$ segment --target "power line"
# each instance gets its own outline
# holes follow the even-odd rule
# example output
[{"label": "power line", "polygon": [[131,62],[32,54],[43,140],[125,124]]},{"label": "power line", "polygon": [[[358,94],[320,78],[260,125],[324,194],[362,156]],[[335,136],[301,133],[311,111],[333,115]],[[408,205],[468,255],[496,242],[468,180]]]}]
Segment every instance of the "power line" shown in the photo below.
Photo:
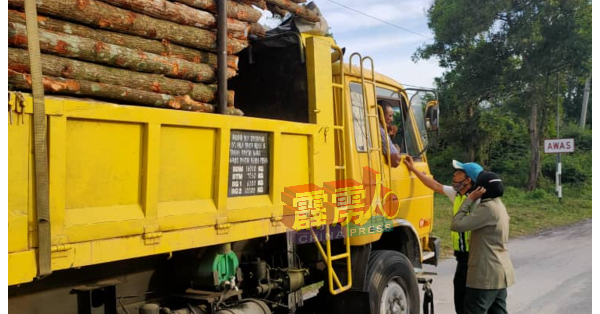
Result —
[{"label": "power line", "polygon": [[326,0],[330,2],[338,5],[354,12],[370,18],[378,21],[388,25],[402,30],[422,37],[429,40],[432,40],[432,38],[416,32],[406,28],[397,25],[378,18],[365,13],[345,5],[332,0]]}]

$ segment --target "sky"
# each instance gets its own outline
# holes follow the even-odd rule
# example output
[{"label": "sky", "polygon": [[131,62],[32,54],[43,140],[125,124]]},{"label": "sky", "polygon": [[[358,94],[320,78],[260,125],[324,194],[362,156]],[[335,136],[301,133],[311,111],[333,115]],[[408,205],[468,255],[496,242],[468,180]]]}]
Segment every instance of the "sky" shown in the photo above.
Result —
[{"label": "sky", "polygon": [[[346,48],[346,58],[353,52],[358,52],[363,56],[371,56],[374,60],[376,72],[386,75],[403,84],[425,87],[434,87],[434,78],[441,76],[444,70],[438,66],[437,60],[420,60],[416,63],[412,62],[411,57],[417,49],[427,43],[432,42],[433,35],[427,26],[426,12],[431,2],[422,0],[315,0],[316,4],[329,24],[330,30],[338,45]],[[273,27],[273,21],[265,20],[267,13],[263,15],[263,21]]]}]

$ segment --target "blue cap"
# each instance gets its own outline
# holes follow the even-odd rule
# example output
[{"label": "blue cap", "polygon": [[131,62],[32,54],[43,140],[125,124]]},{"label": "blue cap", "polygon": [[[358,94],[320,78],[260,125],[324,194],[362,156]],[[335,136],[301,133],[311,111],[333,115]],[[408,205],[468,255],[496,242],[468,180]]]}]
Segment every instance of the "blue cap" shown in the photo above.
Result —
[{"label": "blue cap", "polygon": [[471,178],[473,182],[476,182],[479,175],[483,170],[482,166],[474,162],[464,163],[462,163],[456,160],[453,160],[452,164],[455,169],[457,169],[465,171],[465,172],[469,178]]}]

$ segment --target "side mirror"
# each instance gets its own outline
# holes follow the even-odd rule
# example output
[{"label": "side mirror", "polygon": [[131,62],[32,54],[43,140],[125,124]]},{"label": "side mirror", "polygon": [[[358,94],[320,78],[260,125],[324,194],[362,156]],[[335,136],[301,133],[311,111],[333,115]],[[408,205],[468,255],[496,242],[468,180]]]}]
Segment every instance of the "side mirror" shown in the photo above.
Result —
[{"label": "side mirror", "polygon": [[425,116],[425,122],[427,131],[433,131],[437,133],[439,132],[439,105],[436,101],[432,101],[427,104],[427,106]]}]

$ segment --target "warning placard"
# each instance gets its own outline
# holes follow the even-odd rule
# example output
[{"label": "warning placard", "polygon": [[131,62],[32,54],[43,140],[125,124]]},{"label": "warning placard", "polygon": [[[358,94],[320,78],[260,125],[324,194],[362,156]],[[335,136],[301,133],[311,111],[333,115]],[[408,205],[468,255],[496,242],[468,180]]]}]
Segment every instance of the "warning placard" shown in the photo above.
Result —
[{"label": "warning placard", "polygon": [[569,153],[574,152],[575,147],[573,138],[568,138],[566,139],[550,139],[544,141],[544,153]]}]

